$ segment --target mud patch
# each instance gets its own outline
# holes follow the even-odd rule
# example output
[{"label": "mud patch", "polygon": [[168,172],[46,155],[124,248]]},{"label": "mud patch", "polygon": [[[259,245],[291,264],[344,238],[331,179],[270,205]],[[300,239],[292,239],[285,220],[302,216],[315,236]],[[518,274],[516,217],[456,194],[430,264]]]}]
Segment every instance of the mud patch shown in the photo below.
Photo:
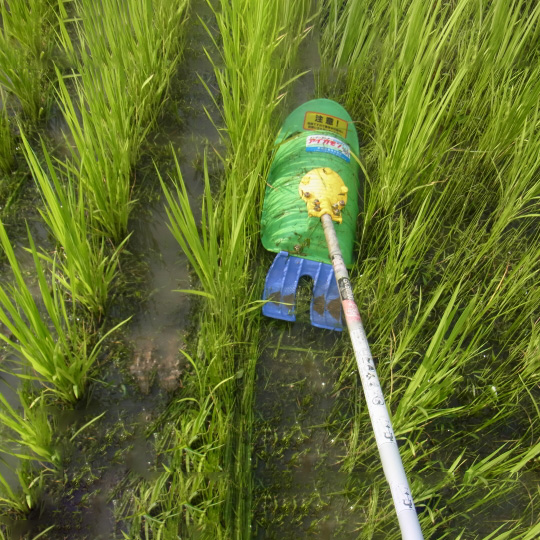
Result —
[{"label": "mud patch", "polygon": [[134,352],[132,364],[129,367],[129,372],[135,379],[141,392],[144,394],[148,394],[155,374],[156,360],[154,353],[153,341],[149,341],[148,343],[142,345],[139,349]]},{"label": "mud patch", "polygon": [[339,299],[334,299],[327,303],[327,309],[332,316],[333,317],[338,320],[340,319],[342,311],[341,300]]},{"label": "mud patch", "polygon": [[324,295],[321,295],[314,298],[312,306],[313,306],[313,310],[317,313],[322,316],[324,313],[326,305],[326,303]]},{"label": "mud patch", "polygon": [[129,371],[136,381],[140,391],[144,394],[149,393],[156,378],[160,388],[168,392],[171,392],[182,386],[181,379],[182,369],[178,349],[178,336],[170,336],[164,337],[162,334],[160,342],[157,345],[154,339],[149,339],[136,345],[132,358],[132,362],[129,367]]},{"label": "mud patch", "polygon": [[273,303],[280,304],[282,303],[281,298],[281,293],[279,292],[273,292],[275,293],[271,293],[268,297],[268,300]]},{"label": "mud patch", "polygon": [[289,308],[289,310],[293,310],[295,303],[295,295],[291,294],[282,296],[280,292],[273,292],[268,297],[268,301],[277,304],[281,305],[286,304]]},{"label": "mud patch", "polygon": [[281,302],[290,306],[289,308],[290,310],[294,310],[295,302],[295,295],[293,294],[288,294],[290,295],[286,295],[282,296]]},{"label": "mud patch", "polygon": [[331,300],[327,303],[324,294],[314,298],[313,303],[313,308],[315,312],[322,316],[325,310],[326,309],[334,319],[339,320],[342,312],[341,307],[341,303],[340,299],[335,299]]}]

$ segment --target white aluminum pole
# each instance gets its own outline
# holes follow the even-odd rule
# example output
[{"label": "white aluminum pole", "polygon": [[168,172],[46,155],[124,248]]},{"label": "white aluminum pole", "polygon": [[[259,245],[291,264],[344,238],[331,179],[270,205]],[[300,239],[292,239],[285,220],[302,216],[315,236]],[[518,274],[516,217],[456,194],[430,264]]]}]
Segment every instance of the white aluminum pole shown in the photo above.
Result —
[{"label": "white aluminum pole", "polygon": [[357,306],[354,300],[352,288],[338,242],[332,219],[329,214],[323,214],[321,219],[331,259],[339,289],[343,310],[353,347],[375,437],[382,463],[385,476],[389,484],[401,531],[403,540],[423,540],[423,535],[420,527],[411,492],[402,462],[390,419],[374,364],[370,349]]}]

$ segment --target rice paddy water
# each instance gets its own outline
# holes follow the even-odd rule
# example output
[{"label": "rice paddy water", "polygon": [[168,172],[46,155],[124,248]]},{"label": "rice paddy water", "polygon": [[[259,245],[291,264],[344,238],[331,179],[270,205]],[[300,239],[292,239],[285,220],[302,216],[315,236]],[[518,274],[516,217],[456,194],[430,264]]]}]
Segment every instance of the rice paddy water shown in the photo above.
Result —
[{"label": "rice paddy water", "polygon": [[[273,1],[191,2],[187,26],[187,4],[163,0],[52,1],[3,2],[0,57],[0,151],[3,258],[2,290],[5,383],[0,400],[1,448],[16,472],[0,476],[0,539],[170,539],[185,538],[400,538],[349,345],[329,332],[310,329],[305,322],[268,322],[260,317],[263,274],[268,262],[258,240],[263,195],[280,120],[305,99],[324,96],[342,103],[353,116],[360,138],[360,163],[365,180],[351,277],[426,539],[531,540],[539,536],[539,357],[539,168],[538,51],[540,7],[524,0],[425,2],[418,0],[332,0],[324,3]],[[174,74],[184,48],[188,59],[204,54],[209,64],[187,61],[179,78]],[[62,126],[64,135],[51,137],[51,124]],[[302,74],[314,67],[315,86]],[[311,294],[305,286],[300,303]]]}]

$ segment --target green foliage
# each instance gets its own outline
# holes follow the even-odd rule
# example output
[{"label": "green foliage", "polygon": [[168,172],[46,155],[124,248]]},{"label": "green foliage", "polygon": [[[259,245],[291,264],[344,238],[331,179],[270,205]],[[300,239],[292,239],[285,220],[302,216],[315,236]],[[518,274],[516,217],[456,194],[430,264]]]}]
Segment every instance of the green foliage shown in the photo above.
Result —
[{"label": "green foliage", "polygon": [[[38,251],[29,233],[30,248],[37,277],[37,286],[32,288],[16,257],[3,227],[0,223],[0,238],[14,277],[14,283],[0,287],[0,320],[8,329],[0,337],[17,353],[22,365],[18,378],[38,381],[47,388],[35,404],[49,395],[73,403],[83,395],[100,353],[103,341],[124,322],[106,332],[95,333],[107,310],[118,272],[120,252],[127,241],[127,223],[133,204],[132,168],[137,162],[144,137],[154,125],[182,50],[181,35],[188,1],[158,0],[109,0],[97,3],[85,0],[68,5],[62,1],[33,0],[29,2],[0,0],[2,27],[0,31],[0,84],[19,101],[25,118],[34,123],[46,116],[51,102],[49,79],[53,29],[66,60],[74,69],[72,74],[64,76],[57,67],[58,102],[68,128],[65,138],[71,157],[66,163],[54,159],[42,140],[44,163],[39,161],[20,125],[25,158],[41,194],[44,206],[39,212],[59,246],[53,255]],[[14,434],[10,444],[17,444],[32,456],[43,461],[58,461],[46,441],[37,437],[52,434],[46,411],[38,418],[33,406],[20,413],[0,396],[5,412],[0,412],[1,418]],[[4,506],[23,512],[35,506],[35,500],[19,473],[22,493],[0,478],[5,493]],[[2,93],[2,113],[0,117],[1,168],[8,170],[12,142]]]},{"label": "green foliage", "polygon": [[[268,129],[276,124],[272,119],[274,109],[285,95],[287,86],[298,74],[288,79],[283,71],[292,65],[299,44],[309,30],[305,27],[311,3],[304,0],[292,3],[281,0],[264,5],[243,0],[220,3],[220,10],[215,12],[220,35],[214,43],[221,58],[214,58],[207,52],[214,67],[220,92],[221,108],[226,134],[226,141],[230,146],[229,160],[232,168],[239,169],[236,173],[240,179],[253,168],[251,164],[261,159],[257,149],[262,143],[266,147],[273,142]],[[247,166],[247,172],[241,168]]]},{"label": "green foliage", "polygon": [[[277,132],[276,111],[289,81],[285,75],[291,66],[299,43],[303,37],[309,5],[304,2],[251,2],[241,0],[223,3],[215,14],[220,33],[214,44],[221,52],[221,59],[212,51],[206,52],[213,65],[221,94],[225,141],[229,149],[224,161],[225,175],[217,194],[212,191],[206,164],[204,172],[205,188],[200,232],[177,162],[172,191],[162,179],[171,229],[200,279],[200,289],[193,292],[202,297],[199,335],[193,357],[195,372],[206,374],[207,380],[204,387],[190,386],[193,401],[184,401],[175,414],[192,416],[190,403],[200,403],[212,388],[213,413],[207,425],[199,427],[199,445],[216,447],[215,458],[224,476],[223,481],[211,482],[195,506],[198,517],[192,519],[190,532],[213,538],[242,538],[251,534],[251,441],[255,363],[257,355],[260,275],[251,265],[258,251],[258,210],[268,169],[271,146]],[[182,447],[179,431],[166,428],[174,454]],[[164,519],[174,506],[167,506],[158,513],[155,521]],[[171,501],[185,500],[171,491]]]},{"label": "green foliage", "polygon": [[[538,80],[539,6],[522,1],[467,1],[426,3],[418,0],[384,3],[374,0],[367,2],[329,2],[320,47],[327,75],[338,75],[335,87],[324,73],[320,82],[345,101],[352,115],[358,119],[366,171],[366,185],[359,237],[358,277],[355,289],[399,437],[406,468],[410,471],[416,500],[427,508],[422,516],[423,534],[455,538],[523,538],[533,530],[527,520],[539,494],[528,496],[522,485],[538,451],[531,435],[537,428],[538,331],[540,291],[537,286],[540,257],[538,230],[540,185]],[[386,492],[373,442],[357,435],[371,429],[366,411],[358,411],[349,440],[350,452],[344,464],[349,472],[366,466],[380,475],[380,493]],[[398,538],[388,498],[378,500],[376,531],[388,538]],[[356,479],[350,485],[361,493],[368,487]],[[505,524],[488,523],[498,511]],[[352,367],[352,359],[343,370],[343,382]],[[513,499],[515,506],[504,505],[505,497]],[[350,400],[363,400],[356,392]],[[466,520],[474,512],[475,524]]]},{"label": "green foliage", "polygon": [[10,346],[18,354],[23,365],[31,368],[32,373],[26,373],[24,369],[18,377],[38,380],[59,398],[68,402],[74,402],[83,395],[93,366],[99,355],[101,343],[116,327],[110,330],[96,343],[84,320],[73,303],[65,299],[66,292],[58,280],[54,258],[50,281],[46,277],[46,266],[38,254],[30,233],[28,233],[30,248],[36,272],[40,301],[43,305],[44,311],[42,311],[28,286],[2,223],[0,221],[0,240],[14,276],[14,284],[4,284],[0,289],[0,320],[10,332],[0,334],[0,338]]},{"label": "green foliage", "polygon": [[33,124],[41,118],[47,116],[52,102],[49,74],[51,66],[51,57],[54,41],[53,35],[56,0],[0,0],[0,14],[2,21],[2,28],[0,32],[0,84],[19,100],[23,113]]},{"label": "green foliage", "polygon": [[[324,3],[319,21],[323,70],[320,83],[358,120],[366,179],[354,283],[417,503],[425,509],[421,516],[425,537],[533,540],[539,531],[533,520],[540,494],[531,483],[538,473],[540,314],[538,219],[540,215],[539,6],[527,1],[330,0]],[[133,168],[139,158],[141,145],[157,118],[182,49],[181,34],[188,2],[168,0],[77,0],[73,18],[62,2],[1,0],[0,82],[32,123],[45,116],[51,102],[49,81],[52,27],[73,71],[67,75],[57,70],[59,106],[67,124],[68,163],[60,164],[44,146],[45,164],[41,164],[23,136],[26,159],[44,200],[42,217],[59,245],[54,256],[39,252],[28,235],[38,285],[31,289],[1,224],[0,237],[15,281],[0,288],[0,321],[10,330],[1,336],[25,365],[21,376],[43,383],[46,392],[30,404],[21,393],[21,412],[0,395],[0,417],[11,439],[4,449],[30,461],[56,462],[50,422],[45,405],[47,394],[73,403],[84,391],[103,343],[92,332],[109,303],[134,201]],[[251,535],[251,448],[261,282],[258,219],[281,101],[298,73],[291,69],[308,20],[309,2],[224,0],[214,10],[219,36],[207,53],[216,75],[226,152],[222,182],[215,188],[205,159],[202,220],[190,201],[177,160],[170,180],[161,178],[172,231],[199,280],[193,293],[201,299],[196,340],[186,357],[191,367],[183,392],[156,426],[157,478],[133,486],[133,499],[124,509],[133,519],[128,538],[243,538]],[[341,366],[339,436],[349,449],[342,466],[349,475],[350,504],[359,510],[360,538],[397,538],[395,518],[378,459],[361,391],[351,384],[352,356],[348,350]],[[36,505],[32,482],[24,472],[19,475],[22,492],[16,492],[3,477],[1,506],[23,512]],[[0,169],[12,167],[12,139],[3,96],[0,117]]]},{"label": "green foliage", "polygon": [[2,394],[0,394],[0,419],[3,425],[9,429],[12,435],[6,439],[10,442],[15,443],[22,451],[15,450],[10,454],[24,459],[36,459],[51,463],[58,462],[58,458],[52,447],[52,427],[48,417],[47,405],[43,394],[36,398],[32,403],[28,403],[29,397],[20,391],[22,414],[13,408]]},{"label": "green foliage", "polygon": [[[66,186],[62,183],[44,144],[42,148],[47,166],[48,176],[38,161],[25,136],[22,134],[25,156],[44,201],[44,210],[40,210],[40,214],[61,248],[56,254],[57,273],[55,277],[65,290],[69,290],[74,302],[85,307],[97,321],[104,315],[109,301],[111,290],[118,272],[119,255],[125,241],[108,253],[106,241],[102,238],[95,238],[89,229],[88,216],[82,189],[77,189],[77,183],[69,169],[65,172]],[[52,265],[52,258],[42,256]]]},{"label": "green foliage", "polygon": [[61,20],[61,38],[64,46],[75,60],[78,72],[74,79],[74,93],[66,85],[72,76],[62,77],[58,71],[59,87],[58,97],[61,109],[69,129],[71,156],[68,170],[80,183],[89,212],[88,218],[94,233],[104,235],[119,244],[125,237],[130,212],[133,207],[131,169],[138,159],[141,145],[160,111],[170,78],[176,67],[181,52],[180,39],[187,3],[168,0],[140,0],[94,2],[90,0],[82,0],[76,3],[80,18],[76,26],[77,46],[70,40],[66,20]]},{"label": "green foliage", "polygon": [[[14,513],[22,515],[26,514],[31,510],[37,507],[40,496],[43,490],[46,474],[43,470],[36,475],[31,459],[24,459],[19,467],[15,472],[17,480],[17,486],[15,487],[10,479],[6,479],[0,473],[0,508],[7,513]],[[14,456],[13,452],[8,448],[4,448],[1,450]],[[34,420],[30,416],[29,421]]]},{"label": "green foliage", "polygon": [[0,173],[10,173],[15,161],[14,154],[14,146],[13,137],[9,120],[7,105],[7,97],[2,88],[0,85]]},{"label": "green foliage", "polygon": [[[38,505],[46,474],[43,467],[48,471],[50,465],[57,466],[59,462],[59,456],[53,445],[53,426],[49,417],[49,409],[46,397],[43,393],[37,397],[28,393],[26,389],[22,389],[18,392],[20,399],[20,408],[14,408],[0,392],[0,421],[3,427],[0,452],[19,463],[15,471],[16,483],[0,474],[0,508],[4,511],[25,514]],[[34,466],[38,461],[42,470],[36,471]]]},{"label": "green foliage", "polygon": [[[159,474],[156,479],[139,486],[131,505],[133,535],[125,538],[139,538],[139,532],[145,538],[173,538],[179,533],[188,537],[204,533],[203,537],[222,539],[227,538],[220,516],[222,509],[221,494],[229,492],[228,479],[222,468],[222,447],[227,444],[227,432],[230,426],[225,423],[228,418],[218,410],[219,399],[218,394],[219,388],[233,385],[233,376],[212,387],[210,380],[212,366],[199,366],[186,352],[186,357],[193,369],[195,388],[188,389],[199,398],[184,397],[174,402],[161,420],[166,421],[168,426],[165,435],[156,440],[157,453],[168,457],[166,462],[158,466]],[[214,438],[217,432],[220,438]]]}]

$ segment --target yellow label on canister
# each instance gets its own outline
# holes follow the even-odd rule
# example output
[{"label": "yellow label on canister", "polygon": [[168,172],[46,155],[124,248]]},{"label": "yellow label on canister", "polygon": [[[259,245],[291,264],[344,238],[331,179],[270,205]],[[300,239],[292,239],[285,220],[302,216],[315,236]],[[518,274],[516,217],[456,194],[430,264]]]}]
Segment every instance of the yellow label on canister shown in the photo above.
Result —
[{"label": "yellow label on canister", "polygon": [[348,122],[338,117],[317,112],[309,111],[305,113],[303,128],[306,130],[322,131],[326,130],[337,134],[344,138],[347,138]]}]

